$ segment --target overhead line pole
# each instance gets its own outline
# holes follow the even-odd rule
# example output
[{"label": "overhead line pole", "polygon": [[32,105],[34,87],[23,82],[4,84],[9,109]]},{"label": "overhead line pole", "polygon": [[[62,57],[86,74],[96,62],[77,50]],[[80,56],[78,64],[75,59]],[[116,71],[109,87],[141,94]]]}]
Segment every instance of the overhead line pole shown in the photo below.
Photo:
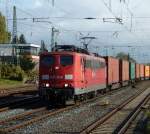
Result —
[{"label": "overhead line pole", "polygon": [[55,33],[59,31],[53,26],[53,25],[51,21],[38,20],[41,18],[36,19],[38,18],[33,18],[33,22],[39,22],[48,23],[52,25],[51,32],[51,51],[54,51],[56,41],[55,43]]}]

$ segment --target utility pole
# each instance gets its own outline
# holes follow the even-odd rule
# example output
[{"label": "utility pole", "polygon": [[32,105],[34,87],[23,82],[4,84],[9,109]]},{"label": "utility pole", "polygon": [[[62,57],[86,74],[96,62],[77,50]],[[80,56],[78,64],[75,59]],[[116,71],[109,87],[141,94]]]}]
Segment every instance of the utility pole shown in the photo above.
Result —
[{"label": "utility pole", "polygon": [[[7,31],[10,31],[11,29],[9,23],[10,13],[9,12],[10,0],[5,0],[5,5],[6,19],[6,25]],[[8,41],[8,43],[9,43],[9,42]]]},{"label": "utility pole", "polygon": [[[16,12],[16,8],[14,5],[13,10],[13,27],[12,40],[12,52],[13,60],[13,64],[15,64],[16,48],[18,42],[17,37],[17,17]],[[18,63],[18,54],[16,58],[17,58],[17,65]]]},{"label": "utility pole", "polygon": [[14,39],[15,43],[17,42],[17,18],[16,11],[16,7],[14,5],[13,10],[13,27],[12,40]]},{"label": "utility pole", "polygon": [[52,0],[52,5],[54,8],[55,2],[55,0]]},{"label": "utility pole", "polygon": [[55,44],[54,38],[55,34],[55,32],[54,34],[55,28],[53,26],[52,28],[51,31],[52,29],[51,34],[51,51],[53,51]]},{"label": "utility pole", "polygon": [[57,43],[55,39],[55,37],[56,33],[60,32],[56,29],[54,28],[56,27],[52,27],[51,36],[51,51],[55,51],[55,47]]},{"label": "utility pole", "polygon": [[51,51],[54,51],[55,49],[55,43],[56,45],[55,36],[57,32],[58,34],[59,30],[54,27],[52,23],[53,22],[42,20],[39,19],[41,18],[33,18],[33,22],[39,22],[48,23],[52,25],[51,32]]}]

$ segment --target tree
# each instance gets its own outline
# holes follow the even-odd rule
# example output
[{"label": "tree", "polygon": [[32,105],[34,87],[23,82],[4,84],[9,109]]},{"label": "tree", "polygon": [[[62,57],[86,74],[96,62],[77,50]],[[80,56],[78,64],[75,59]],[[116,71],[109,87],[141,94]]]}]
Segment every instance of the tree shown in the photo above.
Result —
[{"label": "tree", "polygon": [[41,40],[41,42],[40,53],[47,52],[48,51],[45,44],[43,40]]},{"label": "tree", "polygon": [[12,40],[12,42],[10,43],[14,44],[19,43],[19,41],[18,36],[15,36]]},{"label": "tree", "polygon": [[136,60],[131,57],[130,56],[130,55],[123,52],[121,52],[117,54],[116,58],[124,60],[127,60],[132,62],[136,62]]},{"label": "tree", "polygon": [[35,65],[35,64],[32,60],[31,56],[27,55],[22,55],[20,58],[20,65],[23,70],[27,73],[33,69],[34,69]]},{"label": "tree", "polygon": [[6,24],[6,19],[5,18],[1,13],[0,11],[0,43],[9,43],[11,38],[11,36],[10,32],[7,31]]},{"label": "tree", "polygon": [[26,44],[27,43],[25,38],[24,34],[21,34],[19,38],[19,43],[22,44]]}]

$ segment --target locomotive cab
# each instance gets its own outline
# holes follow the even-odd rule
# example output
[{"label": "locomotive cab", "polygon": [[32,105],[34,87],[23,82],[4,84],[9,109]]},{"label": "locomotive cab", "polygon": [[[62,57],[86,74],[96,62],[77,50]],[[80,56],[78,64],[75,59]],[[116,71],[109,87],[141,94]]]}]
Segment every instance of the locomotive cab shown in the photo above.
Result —
[{"label": "locomotive cab", "polygon": [[78,48],[63,46],[68,49],[64,51],[64,50],[60,51],[56,49],[52,52],[44,53],[40,55],[39,84],[39,95],[46,100],[53,103],[55,102],[57,103],[59,102],[64,104],[69,100],[82,100],[83,98],[87,98],[87,94],[94,95],[96,94],[98,90],[102,90],[106,88],[106,68],[105,59],[101,57],[91,54],[86,51],[82,49],[78,49]]},{"label": "locomotive cab", "polygon": [[41,96],[45,99],[51,101],[49,102],[57,101],[64,102],[64,100],[68,100],[73,98],[74,92],[73,86],[74,66],[74,54],[56,52],[52,52],[50,53],[41,55],[40,62],[40,73],[39,90],[40,96]]}]

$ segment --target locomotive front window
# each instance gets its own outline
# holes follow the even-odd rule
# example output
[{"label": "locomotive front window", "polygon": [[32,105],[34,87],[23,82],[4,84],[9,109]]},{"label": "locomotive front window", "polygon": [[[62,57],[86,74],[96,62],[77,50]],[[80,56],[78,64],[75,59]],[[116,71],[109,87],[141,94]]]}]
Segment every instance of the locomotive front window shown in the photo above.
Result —
[{"label": "locomotive front window", "polygon": [[71,65],[73,64],[73,56],[60,56],[60,64],[64,66]]},{"label": "locomotive front window", "polygon": [[41,61],[41,65],[47,66],[48,67],[54,64],[55,60],[53,56],[46,56],[42,58]]}]

